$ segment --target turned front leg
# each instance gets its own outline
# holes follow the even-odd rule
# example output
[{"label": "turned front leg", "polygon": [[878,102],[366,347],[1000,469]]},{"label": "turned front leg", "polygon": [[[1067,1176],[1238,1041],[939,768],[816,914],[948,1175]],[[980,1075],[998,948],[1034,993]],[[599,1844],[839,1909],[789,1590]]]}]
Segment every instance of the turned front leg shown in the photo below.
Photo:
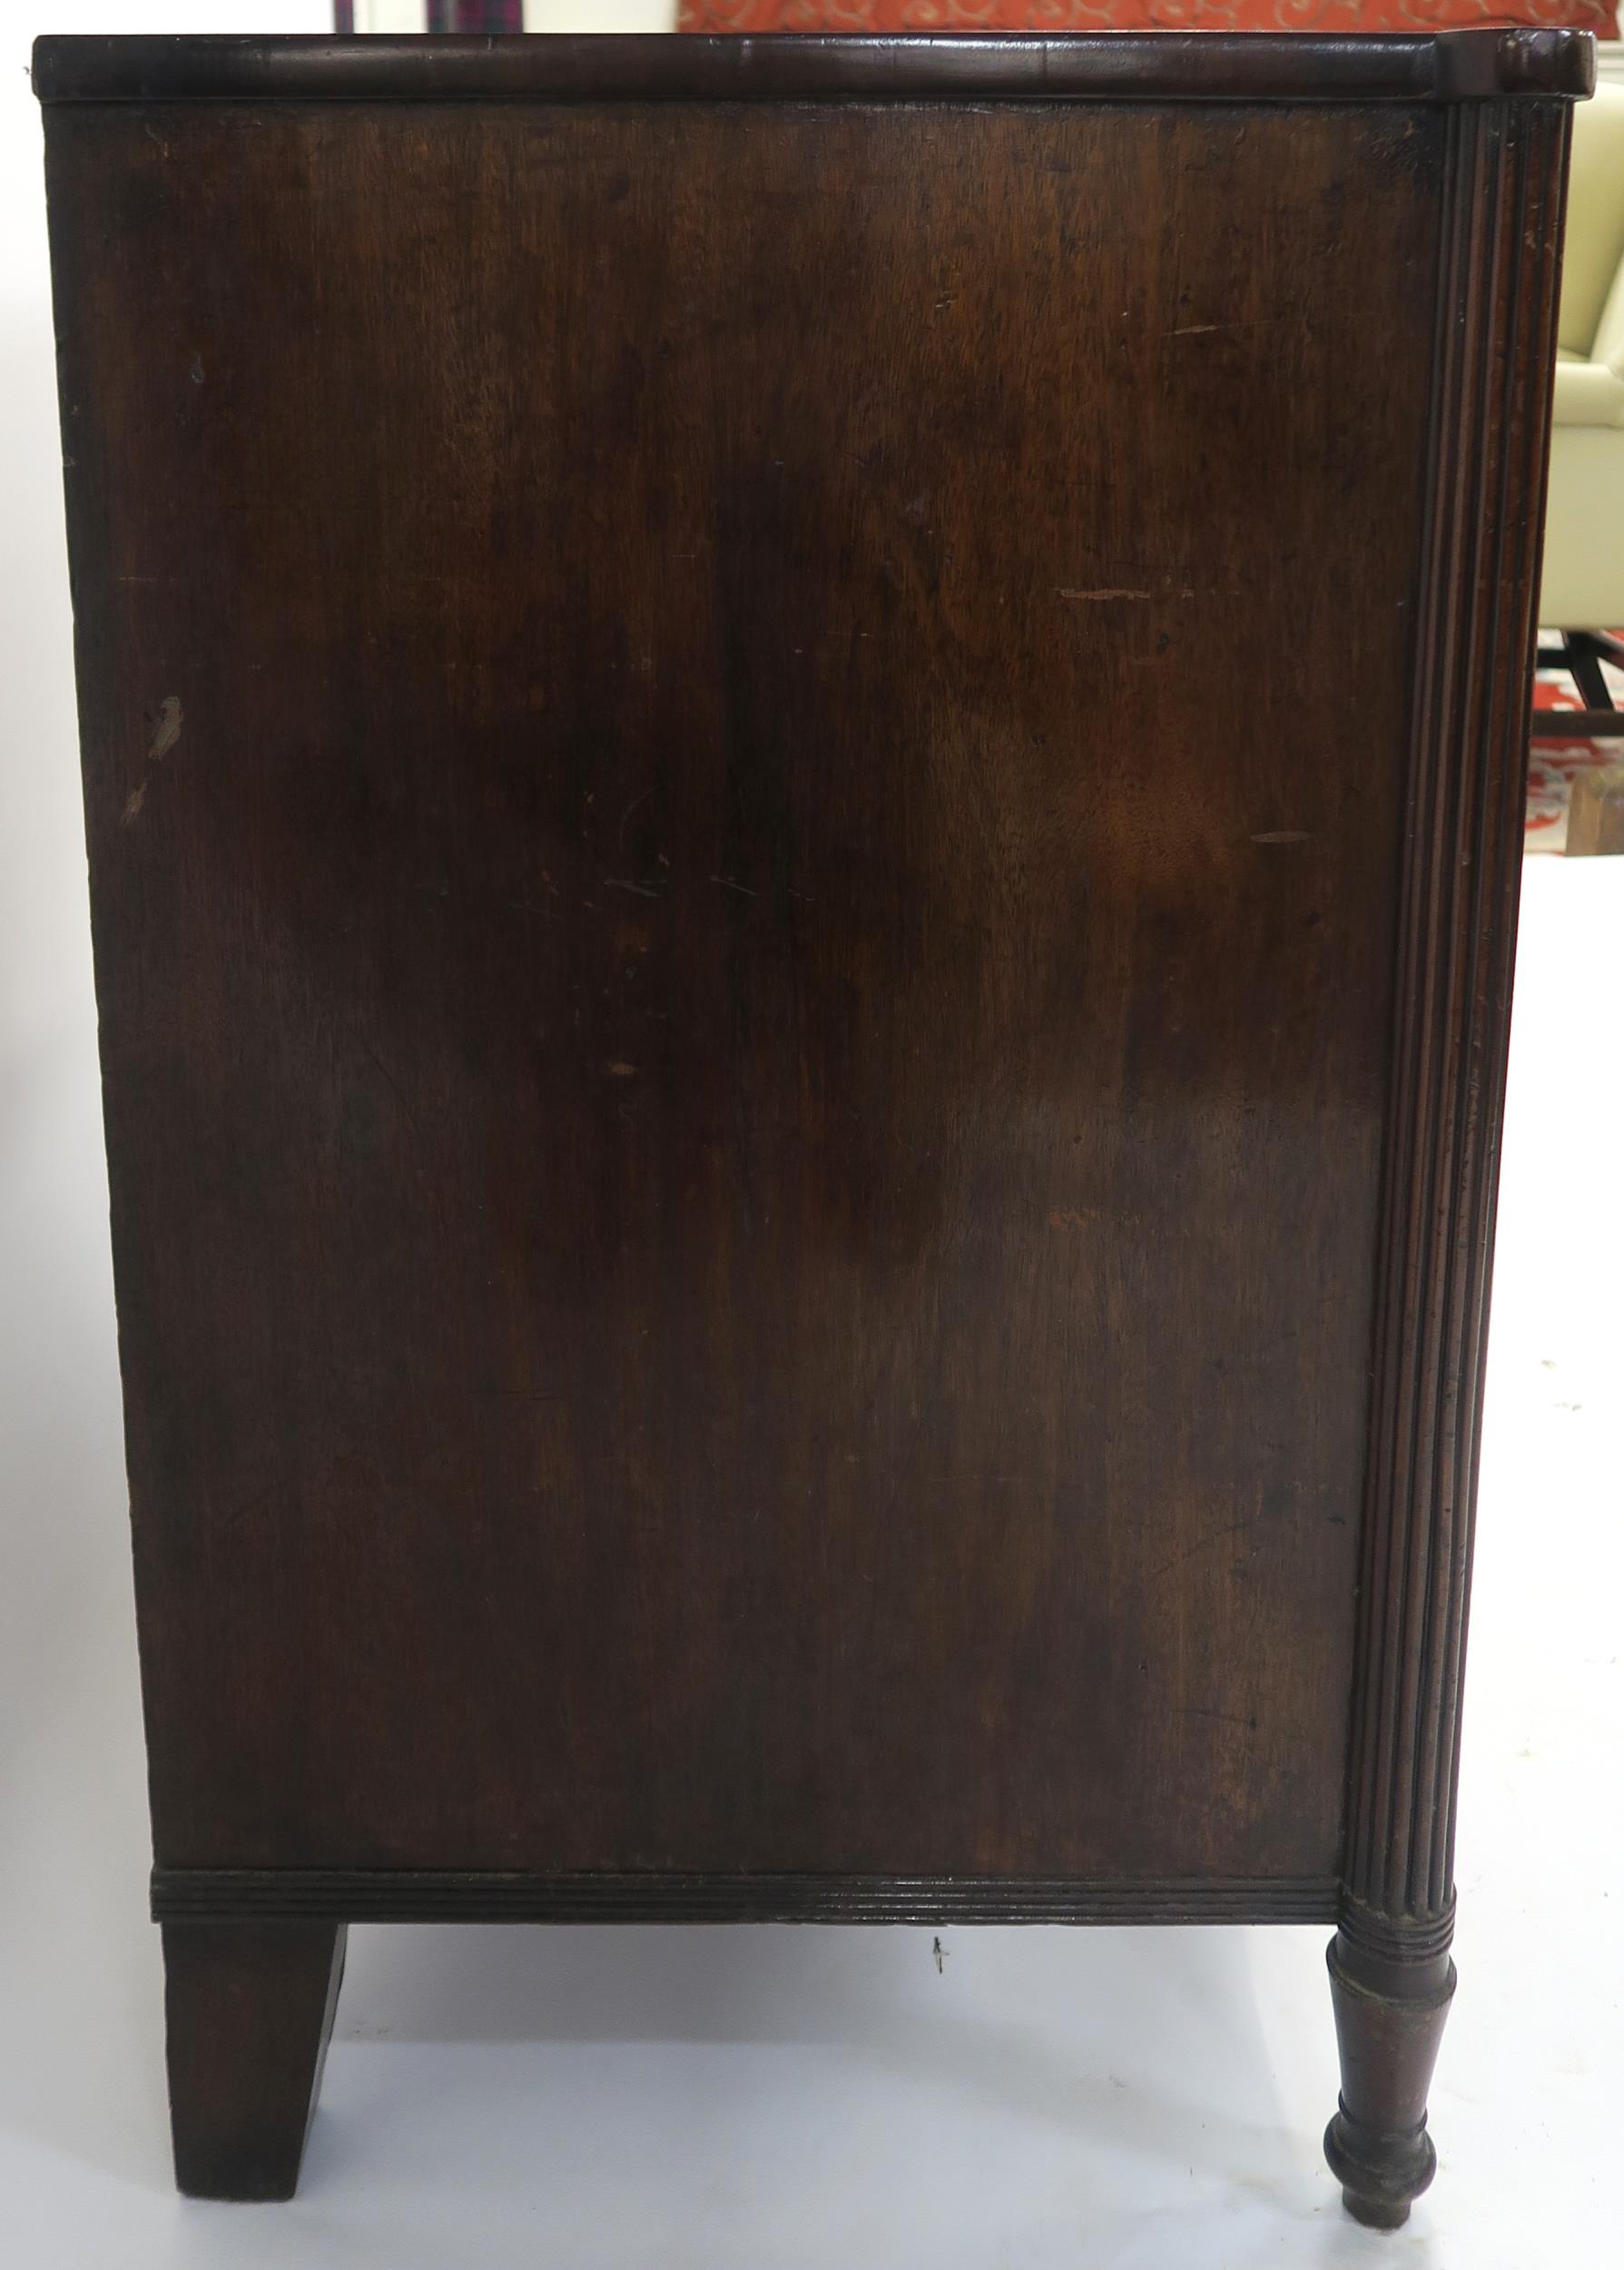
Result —
[{"label": "turned front leg", "polygon": [[1415,1959],[1395,1959],[1371,1951],[1340,1930],[1327,1950],[1341,2064],[1342,2087],[1339,2108],[1324,2134],[1325,2157],[1341,2184],[1347,2210],[1360,2222],[1377,2228],[1396,2228],[1408,2218],[1411,2204],[1430,2184],[1436,2168],[1436,2154],[1427,2129],[1427,2101],[1432,2073],[1455,1983],[1454,1965],[1446,1950]]}]

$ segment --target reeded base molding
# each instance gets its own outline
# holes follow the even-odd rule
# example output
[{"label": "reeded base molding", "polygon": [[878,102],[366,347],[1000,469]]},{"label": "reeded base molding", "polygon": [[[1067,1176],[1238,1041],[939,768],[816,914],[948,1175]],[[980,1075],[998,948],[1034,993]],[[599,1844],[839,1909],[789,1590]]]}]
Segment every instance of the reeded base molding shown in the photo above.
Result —
[{"label": "reeded base molding", "polygon": [[550,1877],[520,1871],[328,1869],[197,1870],[159,1868],[152,1879],[153,1914],[160,1921],[189,1917],[322,1918],[336,1921],[694,1922],[797,1922],[870,1924],[1298,1923],[1334,1920],[1338,1913],[1336,1884],[1321,1879],[1116,1880],[954,1876],[894,1877],[822,1874],[576,1873]]}]

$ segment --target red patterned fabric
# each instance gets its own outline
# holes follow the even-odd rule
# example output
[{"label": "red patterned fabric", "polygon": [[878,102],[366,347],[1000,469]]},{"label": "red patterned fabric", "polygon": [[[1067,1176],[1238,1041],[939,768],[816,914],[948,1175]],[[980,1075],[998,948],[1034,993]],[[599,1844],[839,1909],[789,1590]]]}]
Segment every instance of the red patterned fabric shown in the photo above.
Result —
[{"label": "red patterned fabric", "polygon": [[694,33],[971,33],[1127,30],[1279,30],[1346,34],[1424,32],[1471,27],[1530,25],[1587,29],[1608,40],[1620,36],[1615,0],[682,0],[678,28]]}]

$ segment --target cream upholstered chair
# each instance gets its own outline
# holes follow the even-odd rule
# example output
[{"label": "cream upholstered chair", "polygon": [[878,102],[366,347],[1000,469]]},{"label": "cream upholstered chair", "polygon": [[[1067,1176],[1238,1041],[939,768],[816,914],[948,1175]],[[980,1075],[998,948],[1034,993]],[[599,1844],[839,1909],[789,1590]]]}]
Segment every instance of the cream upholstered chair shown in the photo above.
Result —
[{"label": "cream upholstered chair", "polygon": [[1624,84],[1602,84],[1592,101],[1576,108],[1561,299],[1540,622],[1564,634],[1561,646],[1540,649],[1541,665],[1569,669],[1579,686],[1586,714],[1544,712],[1537,722],[1540,733],[1624,733],[1624,712],[1613,708],[1599,665],[1604,656],[1624,666],[1624,644],[1605,633],[1624,625]]}]

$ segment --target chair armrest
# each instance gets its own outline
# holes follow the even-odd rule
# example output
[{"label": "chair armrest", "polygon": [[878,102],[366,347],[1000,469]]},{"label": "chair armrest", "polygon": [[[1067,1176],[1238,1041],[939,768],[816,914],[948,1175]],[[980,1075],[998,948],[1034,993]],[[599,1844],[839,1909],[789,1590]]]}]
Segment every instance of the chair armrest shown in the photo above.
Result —
[{"label": "chair armrest", "polygon": [[1580,359],[1564,354],[1560,357],[1556,367],[1552,412],[1555,426],[1624,427],[1624,374],[1603,360]]},{"label": "chair armrest", "polygon": [[1624,85],[1603,84],[1574,120],[1571,165],[1559,331],[1562,346],[1580,356],[1607,360],[1598,345],[1599,329],[1609,308],[1624,317],[1619,302],[1617,280],[1624,255]]}]

